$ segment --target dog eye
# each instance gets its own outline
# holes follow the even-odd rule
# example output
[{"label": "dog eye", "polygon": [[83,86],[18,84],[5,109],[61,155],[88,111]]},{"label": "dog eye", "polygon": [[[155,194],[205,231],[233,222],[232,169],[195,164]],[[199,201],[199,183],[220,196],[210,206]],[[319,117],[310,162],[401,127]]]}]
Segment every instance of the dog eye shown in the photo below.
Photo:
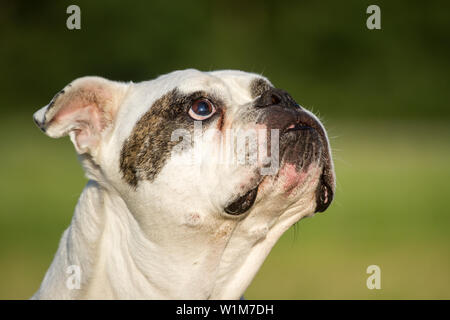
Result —
[{"label": "dog eye", "polygon": [[203,120],[207,119],[213,115],[216,111],[216,109],[212,102],[207,99],[202,98],[195,101],[194,102],[188,112],[189,116],[195,120]]}]

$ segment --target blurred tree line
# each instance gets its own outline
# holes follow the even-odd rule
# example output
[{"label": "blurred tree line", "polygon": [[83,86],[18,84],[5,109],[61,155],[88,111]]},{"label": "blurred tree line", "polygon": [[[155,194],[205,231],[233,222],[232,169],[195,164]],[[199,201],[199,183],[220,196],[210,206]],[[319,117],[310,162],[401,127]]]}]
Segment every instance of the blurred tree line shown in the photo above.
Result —
[{"label": "blurred tree line", "polygon": [[[147,80],[176,69],[195,68],[202,70],[227,69],[239,69],[264,74],[277,86],[288,90],[299,103],[327,118],[354,117],[387,118],[450,118],[449,61],[450,54],[449,37],[449,3],[444,1],[292,1],[105,1],[4,1],[0,2],[0,66],[1,110],[2,114],[31,113],[48,102],[55,93],[75,78],[86,75],[100,75],[114,80],[135,81]],[[372,3],[381,7],[381,30],[367,30],[366,25],[366,9]],[[67,7],[76,3],[81,9],[81,30],[66,29]]]}]

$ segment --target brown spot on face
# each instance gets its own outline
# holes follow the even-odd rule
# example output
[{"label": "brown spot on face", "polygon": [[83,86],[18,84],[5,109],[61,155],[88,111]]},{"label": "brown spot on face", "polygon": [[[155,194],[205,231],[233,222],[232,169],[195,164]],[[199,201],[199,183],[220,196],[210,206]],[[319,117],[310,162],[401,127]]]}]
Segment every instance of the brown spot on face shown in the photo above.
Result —
[{"label": "brown spot on face", "polygon": [[174,146],[178,144],[181,140],[170,141],[173,132],[178,129],[188,130],[193,137],[194,120],[188,116],[188,111],[193,102],[200,98],[207,98],[216,102],[217,113],[210,118],[203,121],[203,124],[217,118],[221,113],[221,109],[217,100],[204,92],[196,92],[187,95],[182,93],[178,90],[174,89],[155,101],[151,107],[136,124],[130,136],[125,142],[122,149],[120,159],[120,167],[124,179],[135,188],[140,180],[148,180],[152,181],[162,169],[171,153]]},{"label": "brown spot on face", "polygon": [[252,98],[255,98],[259,96],[265,92],[273,88],[269,82],[262,78],[256,78],[251,82],[250,87],[250,91]]}]

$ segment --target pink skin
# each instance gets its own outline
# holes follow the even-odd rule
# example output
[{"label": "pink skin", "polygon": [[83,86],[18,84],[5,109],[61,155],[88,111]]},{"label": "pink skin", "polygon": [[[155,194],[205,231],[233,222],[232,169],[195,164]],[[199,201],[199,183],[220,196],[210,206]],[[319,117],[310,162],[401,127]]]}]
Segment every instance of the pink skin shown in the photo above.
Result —
[{"label": "pink skin", "polygon": [[301,185],[305,182],[307,175],[308,170],[309,168],[306,170],[301,170],[300,172],[296,169],[296,165],[294,164],[287,163],[281,168],[279,172],[279,176],[283,176],[284,180],[283,188],[287,195],[289,195],[297,186]]},{"label": "pink skin", "polygon": [[[278,173],[274,178],[280,182],[280,187],[282,188],[282,192],[285,197],[289,197],[294,194],[298,187],[303,185],[307,182],[308,178],[311,174],[311,170],[315,170],[316,168],[315,166],[310,166],[304,170],[298,171],[296,168],[295,164],[285,163],[280,169]],[[266,190],[273,183],[273,179],[264,179],[259,186],[260,191]],[[321,172],[317,169],[317,173],[313,173],[316,177]]]},{"label": "pink skin", "polygon": [[[280,182],[280,186],[285,197],[295,196],[296,192],[299,187],[304,187],[308,189],[314,187],[314,185],[318,180],[322,171],[320,166],[316,164],[312,164],[305,168],[298,171],[295,164],[287,163],[280,168],[277,177]],[[264,183],[268,181],[264,181],[261,185],[262,188],[268,187]]]}]

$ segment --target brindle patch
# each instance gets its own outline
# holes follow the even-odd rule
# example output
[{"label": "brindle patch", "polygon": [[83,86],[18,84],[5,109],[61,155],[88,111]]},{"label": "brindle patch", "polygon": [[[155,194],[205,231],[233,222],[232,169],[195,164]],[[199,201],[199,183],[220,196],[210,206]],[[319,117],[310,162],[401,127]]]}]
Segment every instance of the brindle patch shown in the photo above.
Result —
[{"label": "brindle patch", "polygon": [[250,91],[252,98],[255,98],[261,95],[265,92],[273,88],[269,82],[262,78],[256,78],[251,82],[250,87]]},{"label": "brindle patch", "polygon": [[122,148],[120,159],[120,167],[124,179],[135,188],[140,180],[147,180],[152,181],[162,169],[166,162],[173,148],[180,141],[171,141],[172,132],[177,129],[184,129],[190,132],[192,137],[194,127],[193,123],[193,119],[189,117],[187,113],[193,101],[202,97],[206,97],[215,102],[217,113],[203,123],[208,122],[220,115],[221,109],[218,105],[220,103],[203,92],[197,92],[187,95],[183,94],[176,89],[174,89],[158,99],[136,124],[130,136],[125,142]]}]

